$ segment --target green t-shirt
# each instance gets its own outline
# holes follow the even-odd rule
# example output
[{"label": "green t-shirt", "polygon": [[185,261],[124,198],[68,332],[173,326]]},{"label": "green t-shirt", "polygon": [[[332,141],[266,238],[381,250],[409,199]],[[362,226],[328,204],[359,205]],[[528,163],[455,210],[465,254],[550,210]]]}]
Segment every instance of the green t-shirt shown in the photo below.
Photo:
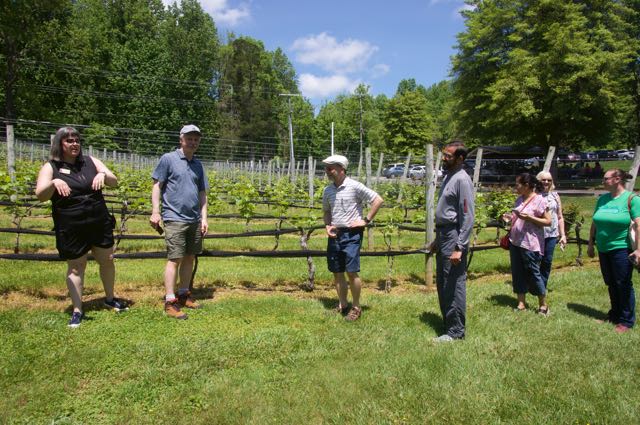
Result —
[{"label": "green t-shirt", "polygon": [[631,194],[629,191],[625,191],[614,199],[609,192],[599,197],[593,216],[593,221],[596,227],[595,240],[599,252],[608,252],[617,249],[629,248],[628,231],[632,218],[640,217],[640,196],[634,196],[631,201],[631,215],[628,209],[628,199]]}]

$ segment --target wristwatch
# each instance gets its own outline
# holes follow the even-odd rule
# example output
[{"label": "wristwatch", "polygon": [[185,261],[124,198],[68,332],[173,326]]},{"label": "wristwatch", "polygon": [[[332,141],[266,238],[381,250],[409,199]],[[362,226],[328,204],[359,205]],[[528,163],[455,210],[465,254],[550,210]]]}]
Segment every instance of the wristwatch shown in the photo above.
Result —
[{"label": "wristwatch", "polygon": [[367,217],[366,216],[362,219],[364,220],[366,224],[368,224],[372,221]]},{"label": "wristwatch", "polygon": [[458,244],[456,244],[454,248],[455,251],[462,251],[462,247]]}]

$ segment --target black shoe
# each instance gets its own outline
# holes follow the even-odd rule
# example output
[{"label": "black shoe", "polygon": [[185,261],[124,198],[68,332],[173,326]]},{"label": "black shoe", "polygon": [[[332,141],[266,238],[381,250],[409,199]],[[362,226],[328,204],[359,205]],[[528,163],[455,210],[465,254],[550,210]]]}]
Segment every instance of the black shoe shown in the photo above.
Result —
[{"label": "black shoe", "polygon": [[127,305],[123,301],[116,298],[114,298],[110,301],[106,300],[104,301],[104,305],[110,308],[116,312],[126,311],[129,309]]},{"label": "black shoe", "polygon": [[76,328],[79,327],[84,316],[82,312],[73,312],[71,318],[68,323],[68,327],[72,328]]}]

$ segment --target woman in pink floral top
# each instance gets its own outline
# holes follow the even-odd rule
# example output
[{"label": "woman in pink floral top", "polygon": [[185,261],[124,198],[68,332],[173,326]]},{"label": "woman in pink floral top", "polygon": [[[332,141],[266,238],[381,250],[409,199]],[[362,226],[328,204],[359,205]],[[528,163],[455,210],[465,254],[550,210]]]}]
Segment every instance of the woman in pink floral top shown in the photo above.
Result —
[{"label": "woman in pink floral top", "polygon": [[544,227],[551,223],[551,215],[547,207],[546,200],[535,191],[542,189],[540,182],[532,175],[526,173],[516,176],[516,192],[520,195],[515,202],[515,206],[511,213],[503,214],[503,220],[511,223],[510,240],[510,251],[513,291],[517,294],[518,304],[516,311],[522,311],[526,309],[525,298],[527,292],[538,296],[539,302],[538,314],[546,315],[550,312],[546,300],[546,288],[540,270],[540,265],[544,250]]}]

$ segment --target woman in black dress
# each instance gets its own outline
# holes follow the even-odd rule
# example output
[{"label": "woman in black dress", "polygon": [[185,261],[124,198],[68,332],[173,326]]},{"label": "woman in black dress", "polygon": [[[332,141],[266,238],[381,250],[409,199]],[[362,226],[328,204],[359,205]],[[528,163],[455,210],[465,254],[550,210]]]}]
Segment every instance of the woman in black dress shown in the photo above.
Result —
[{"label": "woman in black dress", "polygon": [[39,173],[36,189],[36,195],[40,201],[51,200],[56,239],[56,246],[61,258],[67,261],[67,284],[73,304],[73,312],[68,327],[78,327],[83,319],[82,294],[88,252],[90,251],[99,265],[100,273],[106,296],[105,305],[117,311],[126,310],[124,303],[114,297],[115,268],[112,255],[114,242],[113,231],[115,222],[108,210],[101,190],[106,186],[113,187],[117,186],[117,178],[100,160],[82,154],[79,132],[71,127],[63,127],[57,131],[52,142],[49,161],[43,165]]}]

